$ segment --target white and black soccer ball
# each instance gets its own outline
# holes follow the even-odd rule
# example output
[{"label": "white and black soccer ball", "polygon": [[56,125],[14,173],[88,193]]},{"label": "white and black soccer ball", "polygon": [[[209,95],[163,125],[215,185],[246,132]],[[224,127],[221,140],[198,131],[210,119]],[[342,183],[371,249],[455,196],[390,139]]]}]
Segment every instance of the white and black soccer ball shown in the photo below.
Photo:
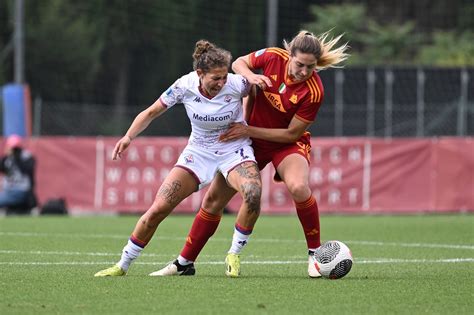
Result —
[{"label": "white and black soccer ball", "polygon": [[348,246],[341,242],[336,240],[332,240],[324,243],[320,247],[316,249],[313,255],[315,265],[318,270],[323,277],[331,279],[339,279],[343,277],[348,274],[352,267],[353,261],[352,254]]}]

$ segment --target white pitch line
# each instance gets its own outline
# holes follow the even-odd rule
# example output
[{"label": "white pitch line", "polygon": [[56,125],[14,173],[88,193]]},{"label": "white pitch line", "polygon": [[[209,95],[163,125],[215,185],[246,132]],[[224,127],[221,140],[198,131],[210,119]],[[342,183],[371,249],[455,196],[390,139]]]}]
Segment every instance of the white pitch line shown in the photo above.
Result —
[{"label": "white pitch line", "polygon": [[386,258],[388,259],[366,260],[359,260],[355,259],[355,263],[358,264],[369,264],[400,263],[469,263],[474,262],[474,258],[460,258],[438,259],[398,259]]},{"label": "white pitch line", "polygon": [[344,241],[348,244],[368,245],[381,246],[392,246],[409,247],[413,247],[436,248],[459,249],[463,249],[474,250],[474,245],[466,245],[444,244],[438,244],[416,243],[403,243],[389,242],[367,241]]},{"label": "white pitch line", "polygon": [[[113,253],[93,252],[81,252],[59,251],[35,251],[7,250],[0,250],[0,254],[40,255],[74,256],[83,256],[116,257],[120,256],[120,252]],[[450,262],[450,260],[456,260],[453,262],[470,262],[473,258],[459,258],[435,260],[422,260],[416,259],[408,260],[395,258],[378,258],[374,259],[366,258],[359,258],[355,260],[358,263],[388,263],[392,262],[396,263],[411,262]],[[246,255],[245,259],[256,259],[254,260],[248,260],[251,262],[249,263],[264,264],[269,262],[267,260],[260,262],[257,258],[264,258],[266,259],[273,258],[279,260],[282,256],[252,255]],[[176,257],[177,253],[160,254],[148,253],[144,253],[140,256],[143,258],[166,257],[171,259]],[[301,263],[303,262],[299,260],[302,255],[297,255],[293,256],[285,256],[285,258],[295,259],[288,262]],[[208,254],[204,254],[199,257],[214,258],[219,258],[224,257],[224,254],[216,254],[212,255]],[[160,264],[157,262],[135,262],[139,264]],[[211,262],[203,262],[206,264],[211,264]],[[215,262],[214,264],[221,264],[221,262]]]},{"label": "white pitch line", "polygon": [[[399,264],[408,263],[474,263],[474,258],[451,258],[449,259],[389,259],[367,260],[355,260],[355,264],[386,264],[401,263]],[[73,265],[104,265],[113,264],[116,262],[4,262],[0,261],[0,265],[14,265],[33,266],[40,265],[38,266]],[[252,265],[277,265],[300,264],[307,264],[307,260],[302,260],[298,261],[242,261],[241,264]],[[224,261],[200,261],[198,265],[224,265]],[[142,265],[163,265],[169,263],[164,261],[162,262],[135,262],[135,264]]]},{"label": "white pitch line", "polygon": [[[28,251],[16,250],[0,250],[0,254],[10,254],[33,255],[40,255],[48,256],[46,255],[69,256],[99,256],[103,257],[107,256],[118,257],[122,254],[119,250],[115,253],[95,252],[82,252],[60,251],[44,251],[32,250]],[[173,258],[177,256],[178,252],[173,253],[165,253],[161,254],[149,253],[143,253],[139,256],[143,258],[152,257],[166,257]],[[247,259],[252,258],[261,258],[269,259],[273,258],[278,259],[283,256],[261,255],[256,255],[250,254],[245,256]],[[205,257],[209,258],[213,257],[220,258],[225,256],[225,252],[221,254],[200,254],[199,257]],[[295,255],[293,256],[284,256],[287,258],[301,259],[301,255]]]},{"label": "white pitch line", "polygon": [[[0,254],[15,254],[38,255],[42,255],[75,256],[109,256],[118,257],[122,254],[120,250],[114,253],[90,252],[82,252],[60,251],[41,251],[33,250],[29,251],[13,250],[0,250]],[[174,257],[178,255],[178,253],[159,254],[149,253],[142,253],[139,257]],[[223,253],[222,255],[200,255],[200,257],[221,257],[226,254]],[[253,255],[250,255],[246,257],[253,257]]]},{"label": "white pitch line", "polygon": [[[474,250],[474,245],[458,244],[441,244],[419,243],[401,243],[377,241],[367,241],[359,240],[361,241],[341,240],[345,243],[359,245],[382,246],[416,247],[419,248],[435,248],[458,249]],[[29,237],[50,237],[63,238],[67,237],[74,238],[85,238],[118,239],[126,240],[129,236],[125,235],[94,234],[78,234],[56,233],[44,233],[22,232],[0,232],[0,235],[8,236]],[[296,240],[269,239],[253,238],[251,242],[258,243],[291,243],[306,242],[302,239]],[[186,237],[177,237],[156,236],[153,238],[157,240],[176,241],[184,241]],[[230,242],[230,238],[211,238],[210,241],[226,242]]]}]

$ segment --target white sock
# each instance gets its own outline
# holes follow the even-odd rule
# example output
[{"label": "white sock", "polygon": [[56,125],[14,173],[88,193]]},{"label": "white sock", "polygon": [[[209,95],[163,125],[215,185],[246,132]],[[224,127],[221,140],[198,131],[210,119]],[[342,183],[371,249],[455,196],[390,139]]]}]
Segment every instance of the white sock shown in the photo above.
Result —
[{"label": "white sock", "polygon": [[143,248],[135,244],[130,240],[129,239],[127,244],[123,249],[120,261],[116,264],[125,271],[128,271],[128,269],[133,260],[135,260],[140,254],[143,249]]},{"label": "white sock", "polygon": [[177,259],[179,264],[183,266],[189,265],[193,263],[195,261],[188,260],[180,255],[179,255]]},{"label": "white sock", "polygon": [[239,231],[235,228],[234,231],[231,248],[229,249],[228,253],[238,254],[242,251],[243,247],[247,244],[250,236],[250,232],[249,234],[244,234]]}]

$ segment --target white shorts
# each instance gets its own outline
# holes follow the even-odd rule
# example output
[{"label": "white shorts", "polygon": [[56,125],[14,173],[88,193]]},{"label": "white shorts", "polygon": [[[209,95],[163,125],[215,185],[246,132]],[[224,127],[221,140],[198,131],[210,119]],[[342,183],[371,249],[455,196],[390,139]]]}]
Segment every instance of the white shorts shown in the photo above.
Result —
[{"label": "white shorts", "polygon": [[229,172],[242,163],[248,161],[256,162],[253,149],[250,145],[246,145],[237,150],[224,153],[207,151],[201,148],[196,148],[195,146],[187,145],[179,157],[175,166],[180,167],[186,170],[195,177],[199,185],[198,190],[199,190],[210,184],[217,172],[220,172],[227,179]]}]

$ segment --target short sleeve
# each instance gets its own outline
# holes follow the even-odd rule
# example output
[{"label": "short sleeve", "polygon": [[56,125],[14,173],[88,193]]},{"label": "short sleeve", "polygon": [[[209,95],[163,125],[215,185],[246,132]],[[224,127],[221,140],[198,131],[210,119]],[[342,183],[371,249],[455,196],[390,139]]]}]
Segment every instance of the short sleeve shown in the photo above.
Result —
[{"label": "short sleeve", "polygon": [[307,91],[306,95],[302,100],[301,104],[295,114],[300,120],[305,121],[310,123],[314,121],[316,117],[324,98],[324,88],[321,81],[319,77],[316,73],[313,73],[313,77],[307,80],[306,83]]},{"label": "short sleeve", "polygon": [[317,102],[312,102],[309,100],[305,101],[300,107],[295,114],[299,119],[305,122],[309,123],[313,122],[316,118],[318,112],[322,103],[323,97],[321,96],[320,100]]},{"label": "short sleeve", "polygon": [[274,62],[271,62],[279,59],[288,60],[288,54],[286,50],[276,47],[270,47],[268,48],[261,49],[250,54],[250,67],[253,69],[265,69],[269,65]]},{"label": "short sleeve", "polygon": [[181,77],[181,78],[175,81],[160,97],[160,99],[163,105],[164,105],[168,108],[173,106],[178,103],[182,103],[184,98],[184,95],[187,89],[185,86],[184,81],[185,81],[183,77]]},{"label": "short sleeve", "polygon": [[262,69],[266,64],[270,55],[271,54],[266,53],[267,49],[268,48],[265,48],[251,53],[250,56],[250,64],[253,69]]},{"label": "short sleeve", "polygon": [[250,93],[251,87],[251,85],[246,78],[245,79],[242,75],[234,74],[229,74],[226,84],[235,94],[235,96],[241,98],[246,96]]},{"label": "short sleeve", "polygon": [[251,88],[251,86],[247,79],[240,75],[236,75],[236,88],[240,95],[240,97],[244,97],[249,95]]}]

